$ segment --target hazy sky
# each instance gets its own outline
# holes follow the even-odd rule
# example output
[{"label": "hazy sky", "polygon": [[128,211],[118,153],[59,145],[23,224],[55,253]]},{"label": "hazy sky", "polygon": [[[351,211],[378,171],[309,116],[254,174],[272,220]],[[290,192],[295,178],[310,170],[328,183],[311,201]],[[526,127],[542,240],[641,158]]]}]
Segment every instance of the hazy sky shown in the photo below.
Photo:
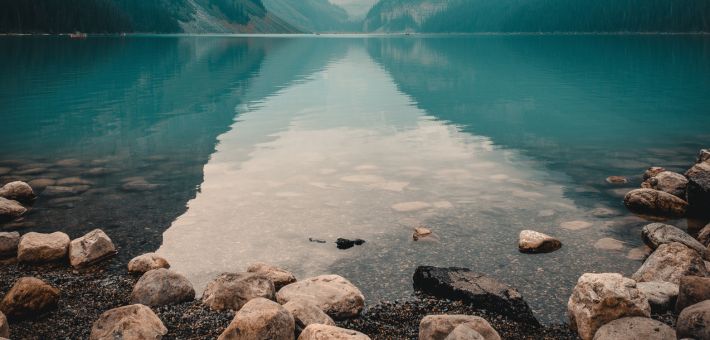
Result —
[{"label": "hazy sky", "polygon": [[370,8],[378,1],[376,0],[328,0],[332,3],[340,6],[346,9],[350,16],[354,18],[360,18],[365,16]]}]

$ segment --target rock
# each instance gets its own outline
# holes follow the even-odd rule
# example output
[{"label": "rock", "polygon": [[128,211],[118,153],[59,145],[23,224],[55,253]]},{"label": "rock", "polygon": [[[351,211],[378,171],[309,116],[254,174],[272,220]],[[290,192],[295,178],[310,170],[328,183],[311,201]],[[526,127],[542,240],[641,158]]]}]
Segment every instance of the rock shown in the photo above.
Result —
[{"label": "rock", "polygon": [[698,253],[682,244],[674,242],[667,244],[662,244],[649,256],[643,264],[632,277],[635,280],[640,282],[659,281],[671,282],[675,284],[679,284],[680,278],[686,275],[702,276],[703,277],[708,276],[708,272],[702,259]]},{"label": "rock", "polygon": [[501,340],[500,336],[486,320],[480,317],[469,315],[426,315],[421,321],[419,327],[419,339],[434,340],[443,340],[456,328],[460,325],[466,324],[471,328],[482,336],[485,340]]},{"label": "rock", "polygon": [[275,300],[275,291],[273,282],[269,279],[263,276],[252,273],[223,273],[208,284],[202,296],[202,302],[214,310],[239,310],[249,301],[258,297]]},{"label": "rock", "polygon": [[697,238],[698,241],[706,247],[710,245],[710,223],[709,223],[699,231]]},{"label": "rock", "polygon": [[451,267],[447,268],[425,266],[421,266],[416,269],[413,278],[414,289],[433,296],[454,300],[459,300],[522,322],[538,325],[538,321],[534,317],[532,311],[519,292],[506,284],[480,273],[473,272],[466,268]]},{"label": "rock", "polygon": [[551,236],[538,232],[530,230],[522,230],[519,235],[519,251],[525,253],[548,253],[557,250],[561,248],[561,242],[557,239]]},{"label": "rock", "polygon": [[330,316],[337,319],[343,319],[358,316],[364,306],[364,297],[360,290],[347,280],[339,275],[321,275],[290,284],[282,288],[277,294],[277,302],[284,304],[294,299],[303,298],[310,300],[315,304],[323,311]]},{"label": "rock", "polygon": [[35,200],[36,196],[33,190],[30,185],[24,182],[20,181],[15,181],[5,184],[0,190],[0,196],[9,200],[14,200],[23,203],[30,203]]},{"label": "rock", "polygon": [[77,167],[81,166],[82,163],[81,160],[75,159],[63,159],[56,162],[54,163],[58,166],[63,167]]},{"label": "rock", "polygon": [[432,231],[430,229],[423,227],[416,227],[412,236],[414,241],[417,241],[423,238],[428,237],[432,235]]},{"label": "rock", "polygon": [[72,209],[75,207],[75,204],[83,200],[80,196],[71,196],[69,197],[63,197],[51,199],[47,202],[48,206],[53,208]]},{"label": "rock", "polygon": [[701,149],[698,154],[698,155],[696,159],[696,163],[700,163],[710,161],[710,149]]},{"label": "rock", "polygon": [[685,339],[687,338],[701,340],[706,340],[710,339],[710,300],[706,300],[685,308],[678,316],[676,324],[676,330],[678,339]]},{"label": "rock", "polygon": [[669,282],[655,281],[649,282],[638,282],[637,287],[647,298],[653,313],[663,313],[674,308],[679,291],[679,285]]},{"label": "rock", "polygon": [[606,237],[608,238],[603,238],[596,241],[594,245],[595,249],[607,250],[618,251],[623,249],[624,247],[624,242],[621,241],[613,238],[610,238]]},{"label": "rock", "polygon": [[662,172],[666,171],[666,169],[662,167],[650,167],[644,172],[643,177],[643,181],[645,181],[652,177],[653,177]]},{"label": "rock", "polygon": [[628,183],[628,179],[626,177],[622,176],[610,176],[606,178],[606,182],[612,184],[624,184]]},{"label": "rock", "polygon": [[231,323],[219,337],[218,340],[235,340],[239,339],[247,340],[258,339],[281,340],[290,340],[294,339],[295,324],[294,320],[290,313],[282,306],[270,300],[263,298],[255,298],[246,303],[236,314]]},{"label": "rock", "polygon": [[18,202],[13,200],[10,200],[0,197],[0,222],[11,221],[17,219],[22,216],[27,212],[27,209]]},{"label": "rock", "polygon": [[20,262],[49,262],[63,259],[66,257],[70,241],[69,236],[62,232],[56,232],[49,234],[30,232],[21,236],[18,248],[17,258]]},{"label": "rock", "polygon": [[0,167],[0,176],[6,175],[12,171],[12,169],[8,167]]},{"label": "rock", "polygon": [[342,238],[338,238],[336,241],[336,245],[338,249],[348,249],[353,247],[356,245],[361,245],[365,243],[365,241],[361,239],[359,239],[351,240]]},{"label": "rock", "polygon": [[116,254],[116,250],[110,238],[100,229],[95,229],[85,235],[70,242],[69,249],[69,256],[70,262],[73,267],[78,268],[95,263]]},{"label": "rock", "polygon": [[705,257],[705,246],[691,236],[680,229],[670,225],[659,223],[652,223],[643,227],[642,232],[642,238],[645,244],[654,249],[658,248],[662,244],[666,244],[674,242],[680,243],[696,251]]},{"label": "rock", "polygon": [[636,189],[627,193],[624,198],[624,205],[632,212],[640,214],[647,214],[651,215],[675,217],[683,217],[686,213],[688,203],[678,197],[662,191],[651,189]]},{"label": "rock", "polygon": [[293,283],[297,281],[295,276],[291,273],[283,269],[261,262],[251,264],[247,269],[247,272],[257,274],[265,277],[272,281],[274,285],[275,290],[278,290],[284,286]]},{"label": "rock", "polygon": [[131,296],[131,303],[135,303],[151,306],[159,306],[179,303],[193,300],[195,296],[195,292],[193,286],[183,275],[167,269],[162,268],[160,269],[150,270],[143,275],[134,286]]},{"label": "rock", "polygon": [[671,194],[685,200],[686,190],[688,180],[683,175],[669,171],[664,171],[644,181],[646,182],[648,188],[662,191]]},{"label": "rock", "polygon": [[601,326],[611,321],[624,317],[639,316],[650,317],[651,309],[647,299],[638,289],[635,281],[616,273],[603,273],[599,274],[585,273],[579,279],[568,301],[568,315],[571,329],[576,331],[583,340],[590,340]]},{"label": "rock", "polygon": [[651,250],[649,246],[644,245],[639,247],[633,248],[629,250],[626,256],[627,259],[634,260],[642,260],[651,253],[652,249]]},{"label": "rock", "polygon": [[111,169],[104,167],[93,167],[95,168],[91,168],[85,172],[86,175],[91,176],[99,177],[100,176],[105,176],[112,173],[115,173],[116,171],[115,169]]},{"label": "rock", "polygon": [[302,329],[312,324],[319,324],[335,326],[334,321],[317,306],[311,301],[304,299],[293,299],[282,306],[294,317],[296,325]]},{"label": "rock", "polygon": [[3,299],[0,303],[0,310],[11,319],[37,318],[42,314],[52,309],[56,308],[60,291],[39,279],[32,277],[24,277],[17,280],[10,290],[6,293]]},{"label": "rock", "polygon": [[710,162],[706,161],[695,165],[684,174],[688,179],[686,198],[692,209],[698,213],[705,215],[710,214]]},{"label": "rock", "polygon": [[128,271],[134,273],[144,273],[151,270],[163,268],[168,269],[171,267],[167,260],[160,256],[154,253],[147,253],[138,256],[129,261],[128,266]]},{"label": "rock", "polygon": [[20,239],[20,234],[17,232],[0,232],[0,256],[12,256],[16,255]]},{"label": "rock", "polygon": [[1,312],[0,313],[0,338],[8,338],[10,337],[10,333],[9,324],[7,319],[5,315]]},{"label": "rock", "polygon": [[588,228],[592,226],[592,223],[584,221],[580,221],[577,220],[573,221],[569,221],[563,222],[559,225],[564,229],[573,230],[580,230]]},{"label": "rock", "polygon": [[135,180],[128,182],[124,183],[121,187],[122,190],[129,192],[136,192],[151,191],[156,189],[161,185],[147,182],[146,180]]},{"label": "rock", "polygon": [[710,300],[710,278],[691,276],[685,276],[680,279],[679,290],[676,304],[675,305],[675,311],[679,312],[688,306],[692,305],[705,300]]},{"label": "rock", "polygon": [[40,190],[43,189],[48,186],[52,186],[56,184],[56,181],[53,179],[45,178],[41,178],[39,179],[35,179],[28,182],[29,185],[34,189]]},{"label": "rock", "polygon": [[90,188],[89,186],[47,186],[42,193],[43,198],[44,197],[54,198],[61,197],[75,196],[84,192]]},{"label": "rock", "polygon": [[639,339],[648,340],[663,340],[676,339],[676,333],[674,329],[664,323],[649,318],[641,317],[624,317],[610,322],[599,328],[593,339],[596,340],[635,340]]},{"label": "rock", "polygon": [[90,181],[83,179],[79,177],[66,177],[68,178],[63,178],[58,180],[55,185],[62,186],[83,185],[93,185],[94,183]]},{"label": "rock", "polygon": [[602,218],[613,217],[621,215],[621,213],[617,210],[603,207],[599,207],[592,210],[591,213],[594,217]]},{"label": "rock", "polygon": [[139,304],[135,304],[126,306],[115,308],[102,313],[98,320],[94,322],[89,339],[94,340],[137,339],[156,340],[161,339],[168,331],[156,314],[147,306]]},{"label": "rock", "polygon": [[466,323],[467,324],[462,324],[456,327],[444,340],[485,340],[485,338],[473,328],[470,324]]},{"label": "rock", "polygon": [[305,328],[298,338],[298,340],[370,340],[370,337],[362,333],[352,330],[342,328],[330,325],[316,324],[312,324]]}]

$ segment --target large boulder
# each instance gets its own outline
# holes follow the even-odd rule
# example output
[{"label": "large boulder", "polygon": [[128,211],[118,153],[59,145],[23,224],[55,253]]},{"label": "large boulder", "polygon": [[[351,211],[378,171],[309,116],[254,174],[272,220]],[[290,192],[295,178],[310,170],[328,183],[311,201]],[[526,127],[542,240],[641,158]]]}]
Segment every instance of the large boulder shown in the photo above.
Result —
[{"label": "large boulder", "polygon": [[208,284],[202,296],[202,302],[214,310],[240,310],[244,304],[253,299],[259,297],[271,300],[275,300],[275,290],[272,281],[265,277],[251,273],[223,273]]},{"label": "large boulder", "polygon": [[364,307],[364,297],[360,290],[350,282],[344,278],[338,275],[321,275],[290,284],[282,288],[277,294],[277,299],[279,303],[284,304],[294,299],[306,299],[311,301],[317,305],[320,309],[330,316],[337,319],[343,319],[358,316]]},{"label": "large boulder", "polygon": [[674,308],[679,291],[679,286],[673,283],[660,281],[653,281],[649,282],[637,282],[637,288],[647,297],[653,313],[663,313]]},{"label": "large boulder", "polygon": [[331,325],[315,324],[311,324],[303,330],[297,340],[370,340],[370,337],[362,333],[352,330],[342,328]]},{"label": "large boulder", "polygon": [[470,325],[472,324],[465,323],[467,324],[462,324],[458,326],[450,333],[446,337],[444,340],[485,340],[485,338]]},{"label": "large boulder", "polygon": [[678,316],[676,324],[676,330],[678,339],[683,339],[710,340],[710,300],[706,300],[687,307]]},{"label": "large boulder", "polygon": [[335,325],[334,321],[326,314],[314,303],[305,299],[294,299],[282,305],[293,316],[296,324],[301,330],[312,324]]},{"label": "large boulder", "polygon": [[454,300],[459,300],[493,312],[502,314],[516,320],[537,325],[539,325],[528,305],[518,291],[504,283],[480,273],[474,272],[466,268],[451,267],[447,268],[427,266],[421,266],[416,269],[413,277],[414,289],[433,296]]},{"label": "large boulder", "polygon": [[678,284],[682,276],[691,275],[704,277],[708,275],[708,271],[700,255],[694,250],[680,243],[674,242],[666,244],[662,244],[647,258],[643,264],[631,277],[638,282],[662,281]]},{"label": "large boulder", "polygon": [[680,243],[696,251],[705,257],[706,247],[694,238],[682,230],[671,225],[659,223],[652,223],[643,227],[642,232],[642,238],[645,244],[654,249],[658,248],[662,244],[666,244],[674,242]]},{"label": "large boulder", "polygon": [[258,339],[281,340],[292,340],[294,337],[295,325],[294,320],[290,313],[282,306],[270,300],[262,298],[255,298],[246,303],[236,314],[233,320],[230,324],[218,338],[220,340],[249,340]]},{"label": "large boulder", "polygon": [[686,214],[688,203],[682,199],[668,193],[659,190],[643,188],[633,190],[627,193],[624,198],[624,205],[631,211],[640,214],[673,217],[681,217]]},{"label": "large boulder", "polygon": [[705,300],[710,300],[710,278],[691,276],[685,276],[680,279],[678,298],[675,307],[675,311],[679,312],[688,306],[692,305]]},{"label": "large boulder", "polygon": [[14,220],[19,218],[24,215],[28,210],[19,203],[19,202],[12,200],[7,199],[0,197],[0,222],[5,222]]},{"label": "large boulder", "polygon": [[0,197],[5,198],[9,200],[13,200],[24,203],[30,203],[35,200],[36,196],[31,186],[25,182],[19,181],[15,181],[5,184],[0,190]]},{"label": "large boulder", "polygon": [[163,268],[168,269],[171,267],[167,260],[157,254],[153,253],[147,253],[138,256],[129,261],[128,266],[128,271],[132,273],[144,273],[151,270]]},{"label": "large boulder", "polygon": [[0,310],[11,319],[35,318],[52,309],[56,308],[60,293],[58,289],[53,287],[39,279],[32,277],[24,277],[17,280],[10,290],[6,293],[0,304]]},{"label": "large boulder", "polygon": [[72,266],[76,268],[83,267],[97,262],[116,254],[116,250],[110,238],[100,229],[95,229],[85,235],[70,242],[69,249],[69,259]]},{"label": "large boulder", "polygon": [[495,329],[484,319],[480,317],[469,315],[427,315],[420,321],[419,330],[419,339],[426,340],[443,340],[456,328],[461,325],[466,324],[482,336],[486,340],[500,340],[501,338]]},{"label": "large boulder", "polygon": [[599,328],[594,337],[593,340],[636,340],[640,339],[647,340],[667,340],[676,339],[676,333],[673,328],[659,321],[643,317],[624,317],[610,322]]},{"label": "large boulder", "polygon": [[583,340],[590,340],[601,326],[611,321],[624,317],[639,316],[650,317],[651,308],[646,297],[639,290],[635,281],[616,273],[603,273],[599,274],[585,273],[579,279],[568,301],[568,315],[571,329],[576,331]]},{"label": "large boulder", "polygon": [[152,270],[145,273],[134,286],[131,296],[131,303],[152,306],[159,306],[173,304],[193,300],[195,296],[195,292],[191,283],[182,275],[176,272],[166,269],[160,269]]},{"label": "large boulder", "polygon": [[49,262],[63,259],[66,257],[70,240],[69,236],[62,232],[55,232],[49,234],[30,232],[23,235],[20,239],[17,256],[18,260],[22,262]]},{"label": "large boulder", "polygon": [[150,308],[144,305],[137,304],[120,307],[102,313],[98,320],[94,322],[89,339],[94,340],[135,339],[156,340],[161,339],[168,331],[162,322]]},{"label": "large boulder", "polygon": [[5,315],[1,312],[0,313],[0,338],[8,338],[10,337],[10,333],[9,324],[7,319]]},{"label": "large boulder", "polygon": [[663,171],[648,179],[644,183],[644,187],[662,191],[671,194],[680,198],[685,199],[686,191],[688,180],[683,175],[669,171]]},{"label": "large boulder", "polygon": [[257,274],[265,277],[272,281],[276,290],[278,290],[283,287],[289,284],[293,283],[297,281],[295,276],[291,273],[283,269],[261,262],[251,264],[247,269],[247,272]]},{"label": "large boulder", "polygon": [[519,251],[525,253],[548,253],[560,249],[561,245],[562,245],[559,239],[553,237],[546,234],[530,230],[522,230],[519,235]]},{"label": "large boulder", "polygon": [[695,165],[684,174],[688,178],[688,182],[686,196],[687,200],[690,205],[693,212],[705,215],[710,215],[710,162],[705,161]]},{"label": "large boulder", "polygon": [[0,257],[12,256],[16,255],[20,239],[20,234],[17,232],[0,232]]}]

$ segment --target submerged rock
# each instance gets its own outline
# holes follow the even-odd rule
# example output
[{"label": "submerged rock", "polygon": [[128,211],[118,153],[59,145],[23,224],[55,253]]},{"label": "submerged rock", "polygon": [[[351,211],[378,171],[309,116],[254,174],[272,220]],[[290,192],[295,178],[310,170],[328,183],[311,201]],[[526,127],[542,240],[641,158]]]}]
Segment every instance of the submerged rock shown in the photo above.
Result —
[{"label": "submerged rock", "polygon": [[230,324],[218,338],[220,340],[249,340],[258,339],[281,340],[290,340],[294,339],[295,324],[294,320],[290,313],[282,306],[270,300],[262,298],[255,298],[250,301],[239,310]]},{"label": "submerged rock", "polygon": [[694,276],[685,276],[680,279],[678,298],[675,307],[675,311],[679,312],[689,306],[705,300],[710,300],[710,278]]},{"label": "submerged rock", "polygon": [[75,196],[80,194],[86,191],[91,188],[88,186],[82,185],[80,186],[50,186],[46,187],[44,191],[42,192],[42,196],[51,198],[64,197]]},{"label": "submerged rock", "polygon": [[360,290],[347,280],[339,275],[321,275],[296,282],[283,287],[277,294],[277,302],[284,304],[295,299],[307,299],[311,301],[327,314],[336,319],[343,319],[358,316],[364,307],[364,297]]},{"label": "submerged rock", "polygon": [[412,212],[427,209],[433,207],[430,203],[418,201],[414,201],[412,202],[407,202],[397,203],[391,206],[392,209],[398,212]]},{"label": "submerged rock", "polygon": [[495,329],[484,319],[478,316],[466,315],[426,315],[421,321],[419,327],[419,339],[442,340],[446,339],[458,326],[465,325],[481,335],[484,340],[500,340],[501,338]]},{"label": "submerged rock", "polygon": [[258,262],[252,264],[247,267],[247,272],[256,274],[265,277],[273,282],[275,290],[278,290],[284,286],[296,282],[296,277],[292,273],[280,268],[262,262]]},{"label": "submerged rock", "polygon": [[128,271],[134,273],[144,273],[151,270],[163,268],[168,269],[171,267],[167,260],[160,256],[154,253],[147,253],[138,256],[129,261],[128,266]]},{"label": "submerged rock", "polygon": [[646,297],[638,289],[635,281],[616,273],[603,273],[599,274],[585,273],[579,279],[568,301],[568,315],[571,329],[577,331],[582,340],[590,340],[601,326],[611,321],[624,317],[641,316],[650,318],[651,308]]},{"label": "submerged rock", "polygon": [[636,189],[627,193],[624,198],[624,204],[630,211],[635,213],[661,216],[678,217],[683,217],[686,213],[688,203],[678,197],[662,191],[651,189]]},{"label": "submerged rock", "polygon": [[580,230],[588,228],[592,226],[592,223],[586,221],[582,221],[577,220],[573,221],[569,221],[563,222],[559,225],[564,229],[573,230]]},{"label": "submerged rock", "polygon": [[660,281],[671,282],[678,285],[681,277],[688,275],[702,276],[703,277],[708,276],[708,271],[702,258],[697,252],[680,243],[675,242],[667,244],[662,244],[650,255],[639,269],[631,277],[639,282]]},{"label": "submerged rock", "polygon": [[519,251],[525,253],[548,253],[560,249],[562,245],[559,239],[553,237],[546,234],[530,230],[524,230],[519,233]]},{"label": "submerged rock", "polygon": [[138,281],[135,285],[131,295],[131,303],[152,306],[159,306],[179,303],[193,300],[195,296],[195,292],[191,283],[182,275],[176,272],[166,269],[161,268],[146,272]]},{"label": "submerged rock", "polygon": [[642,238],[645,244],[654,249],[658,248],[662,244],[666,244],[674,242],[680,243],[696,251],[705,257],[706,249],[701,243],[682,230],[671,225],[659,223],[652,223],[643,227],[642,232]]},{"label": "submerged rock", "polygon": [[641,317],[624,317],[610,322],[599,328],[593,339],[596,340],[636,340],[640,339],[647,340],[663,340],[676,339],[676,333],[674,329],[664,323],[649,318]]},{"label": "submerged rock", "polygon": [[361,245],[365,243],[365,241],[361,239],[359,239],[351,240],[342,238],[338,238],[336,241],[336,245],[338,249],[348,249],[353,247],[356,245]]},{"label": "submerged rock", "polygon": [[462,301],[490,311],[502,314],[516,320],[538,326],[538,322],[534,317],[530,308],[518,291],[504,283],[480,273],[473,272],[466,268],[451,267],[445,268],[426,266],[421,266],[416,269],[413,278],[414,289],[436,297]]},{"label": "submerged rock", "polygon": [[706,300],[690,306],[684,309],[678,316],[676,324],[676,330],[678,339],[692,339],[705,340],[710,339],[710,300]]},{"label": "submerged rock", "polygon": [[35,179],[28,182],[28,183],[32,188],[37,190],[41,190],[47,187],[48,186],[52,186],[56,184],[56,180],[48,178],[41,178],[39,179]]},{"label": "submerged rock", "polygon": [[710,162],[706,161],[695,165],[684,174],[688,178],[687,193],[687,199],[694,212],[703,215],[710,215]]},{"label": "submerged rock", "polygon": [[610,176],[606,178],[606,182],[612,184],[624,184],[628,183],[628,179],[626,177],[622,176]]},{"label": "submerged rock", "polygon": [[94,263],[116,254],[116,250],[110,238],[100,229],[95,229],[85,235],[70,242],[69,249],[69,257],[71,265],[76,268],[83,267]]},{"label": "submerged rock", "polygon": [[28,210],[18,202],[13,200],[10,200],[0,197],[0,222],[11,221],[19,218],[24,215]]},{"label": "submerged rock", "polygon": [[673,283],[660,281],[653,281],[649,282],[637,282],[637,288],[647,297],[653,313],[663,313],[674,308],[679,291],[679,286]]},{"label": "submerged rock", "polygon": [[621,241],[613,238],[610,238],[606,237],[608,238],[603,238],[596,241],[594,245],[596,249],[616,251],[623,250],[624,246],[624,242]]},{"label": "submerged rock", "polygon": [[297,326],[302,329],[312,324],[335,325],[334,321],[326,314],[314,303],[306,299],[293,299],[283,305],[285,309],[289,311],[294,318],[296,325]]},{"label": "submerged rock", "polygon": [[94,322],[89,339],[94,340],[135,339],[157,340],[161,339],[168,331],[156,314],[147,306],[139,304],[132,305],[115,308],[105,312]]},{"label": "submerged rock", "polygon": [[121,187],[122,190],[129,192],[136,192],[151,191],[156,189],[161,185],[147,182],[146,180],[135,180],[128,182],[124,183]]},{"label": "submerged rock", "polygon": [[18,247],[18,260],[22,262],[49,262],[63,259],[66,257],[70,241],[69,236],[62,232],[55,232],[50,234],[46,234],[33,232],[29,232],[21,237]]},{"label": "submerged rock", "polygon": [[17,201],[23,203],[30,203],[35,200],[36,196],[31,186],[25,182],[19,181],[16,181],[5,184],[0,190],[0,197],[10,200]]},{"label": "submerged rock", "polygon": [[337,327],[332,325],[316,324],[312,324],[305,328],[298,338],[298,340],[370,340],[370,337],[362,333],[353,330]]},{"label": "submerged rock", "polygon": [[667,171],[663,171],[645,181],[646,187],[653,189],[662,191],[671,194],[680,198],[685,199],[688,180],[683,175],[673,172]]},{"label": "submerged rock", "polygon": [[3,299],[0,303],[0,310],[10,318],[15,319],[35,318],[52,309],[56,308],[60,291],[41,280],[33,277],[24,277],[17,280],[10,290],[6,293]]},{"label": "submerged rock", "polygon": [[207,305],[214,310],[224,310],[228,309],[235,310],[239,310],[250,300],[257,298],[275,299],[275,291],[273,282],[269,279],[263,276],[252,273],[223,273],[208,284],[203,294],[202,299],[203,303]]},{"label": "submerged rock", "polygon": [[662,172],[666,171],[666,169],[662,167],[650,167],[644,172],[643,176],[643,180],[645,181],[652,177],[653,177]]},{"label": "submerged rock", "polygon": [[57,180],[56,185],[61,186],[83,185],[93,185],[94,183],[88,180],[83,179],[79,177],[66,177],[68,178],[64,178]]},{"label": "submerged rock", "polygon": [[0,232],[0,257],[12,256],[16,255],[20,239],[20,234],[17,232]]}]

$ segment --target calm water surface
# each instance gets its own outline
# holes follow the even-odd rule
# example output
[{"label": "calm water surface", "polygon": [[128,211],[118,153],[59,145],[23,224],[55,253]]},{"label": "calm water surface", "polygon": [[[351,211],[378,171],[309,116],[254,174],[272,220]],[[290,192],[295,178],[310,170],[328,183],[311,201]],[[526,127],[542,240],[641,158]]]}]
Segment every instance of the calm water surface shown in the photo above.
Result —
[{"label": "calm water surface", "polygon": [[[49,183],[70,188],[66,193],[47,188],[24,220],[3,226],[24,232],[64,230],[74,238],[96,227],[106,230],[121,250],[115,269],[137,254],[157,250],[200,289],[215,275],[224,271],[237,271],[256,260],[282,265],[302,277],[327,273],[340,273],[360,287],[370,301],[409,297],[412,276],[417,265],[463,266],[492,275],[518,288],[544,322],[562,322],[568,296],[579,274],[590,271],[633,273],[642,261],[633,255],[641,250],[640,229],[646,221],[625,212],[620,197],[640,182],[639,175],[652,164],[681,172],[692,163],[697,150],[710,142],[710,38],[688,36],[512,36],[291,38],[185,37],[92,38],[82,42],[56,38],[1,38],[0,52],[0,184],[17,179],[32,181],[39,191]],[[565,245],[559,252],[527,256],[517,252],[517,234],[526,228],[557,235]],[[436,242],[412,242],[412,227],[426,225],[439,236]],[[333,243],[337,237],[366,239],[365,245],[340,251]],[[631,176],[629,185],[613,186],[603,180],[610,175]],[[702,222],[679,220],[677,226],[694,228]],[[324,244],[309,241],[309,237],[329,241]]]}]

